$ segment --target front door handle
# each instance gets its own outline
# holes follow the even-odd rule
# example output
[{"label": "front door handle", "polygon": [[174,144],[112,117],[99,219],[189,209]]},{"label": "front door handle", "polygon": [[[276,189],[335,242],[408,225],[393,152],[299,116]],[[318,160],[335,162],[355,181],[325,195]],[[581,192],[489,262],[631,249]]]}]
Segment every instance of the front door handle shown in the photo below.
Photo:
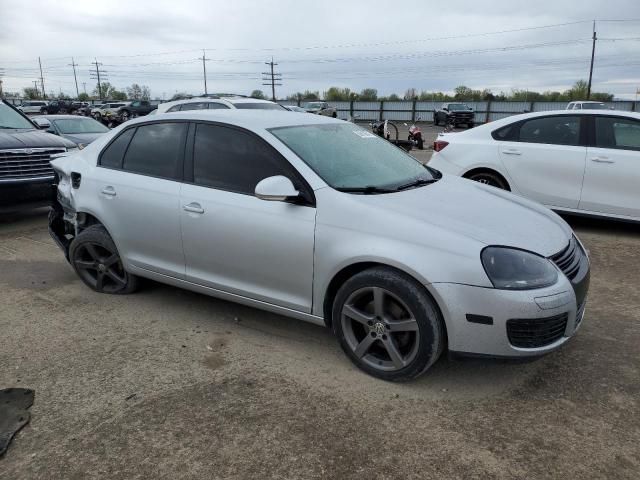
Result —
[{"label": "front door handle", "polygon": [[615,163],[615,161],[611,159],[607,158],[609,157],[596,156],[591,158],[591,161],[599,163]]},{"label": "front door handle", "polygon": [[509,155],[521,155],[521,151],[520,151],[516,149],[507,149],[503,150],[503,153]]},{"label": "front door handle", "polygon": [[116,192],[113,186],[107,186],[103,188],[101,192],[103,194],[111,197],[115,197],[116,196]]},{"label": "front door handle", "polygon": [[183,210],[192,213],[203,214],[204,210],[199,203],[195,202],[193,202],[183,206]]}]

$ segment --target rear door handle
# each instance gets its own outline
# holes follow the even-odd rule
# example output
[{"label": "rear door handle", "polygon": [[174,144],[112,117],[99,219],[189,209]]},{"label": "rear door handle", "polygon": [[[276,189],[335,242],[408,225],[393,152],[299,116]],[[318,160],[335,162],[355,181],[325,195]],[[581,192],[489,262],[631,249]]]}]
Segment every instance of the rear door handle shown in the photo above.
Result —
[{"label": "rear door handle", "polygon": [[591,161],[599,163],[615,163],[615,161],[606,157],[595,156],[597,157],[591,157]]},{"label": "rear door handle", "polygon": [[504,149],[502,153],[509,155],[521,155],[521,151],[520,151],[516,149]]},{"label": "rear door handle", "polygon": [[195,202],[193,202],[183,206],[183,210],[189,212],[193,213],[202,214],[204,213],[204,210],[199,203]]},{"label": "rear door handle", "polygon": [[106,196],[114,197],[116,196],[116,192],[113,186],[107,186],[103,188],[101,192],[104,195],[108,195]]}]

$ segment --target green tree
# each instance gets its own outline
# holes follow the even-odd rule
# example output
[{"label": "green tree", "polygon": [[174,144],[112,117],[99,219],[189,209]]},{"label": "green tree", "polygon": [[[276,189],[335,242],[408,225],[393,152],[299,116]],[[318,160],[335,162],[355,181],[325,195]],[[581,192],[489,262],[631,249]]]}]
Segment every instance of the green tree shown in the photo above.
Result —
[{"label": "green tree", "polygon": [[401,99],[397,94],[393,93],[392,94],[388,96],[386,100],[391,101],[400,101]]},{"label": "green tree", "polygon": [[358,98],[357,93],[353,92],[348,88],[330,87],[324,94],[324,99],[327,101],[342,101],[357,100]]},{"label": "green tree", "polygon": [[463,85],[459,86],[454,89],[454,98],[457,100],[465,100],[472,99],[473,93],[472,89]]},{"label": "green tree", "polygon": [[404,96],[404,100],[413,100],[417,99],[419,95],[418,94],[416,89],[414,88],[409,88],[405,91]]},{"label": "green tree", "polygon": [[262,90],[257,89],[252,91],[250,96],[251,98],[260,99],[265,99],[265,96]]},{"label": "green tree", "polygon": [[127,100],[127,95],[125,92],[117,90],[117,88],[108,82],[101,82],[99,91],[97,85],[93,92],[93,96],[99,97],[101,92],[101,98],[104,99],[118,100],[120,101]]},{"label": "green tree", "polygon": [[90,96],[87,93],[83,92],[78,95],[78,100],[81,101],[86,101],[90,100]]},{"label": "green tree", "polygon": [[131,86],[126,88],[126,92],[127,92],[129,98],[133,100],[140,100],[142,97],[142,88],[139,84],[135,83],[134,82]]},{"label": "green tree", "polygon": [[141,99],[144,100],[150,100],[151,98],[151,92],[149,87],[145,85],[142,86],[142,90]]},{"label": "green tree", "polygon": [[378,96],[377,93],[377,89],[371,88],[365,88],[360,92],[359,96],[359,100],[364,101],[373,101],[377,100]]},{"label": "green tree", "polygon": [[37,88],[31,87],[25,87],[27,88],[23,88],[23,94],[24,98],[31,100],[35,99],[39,99],[41,98],[41,94]]}]

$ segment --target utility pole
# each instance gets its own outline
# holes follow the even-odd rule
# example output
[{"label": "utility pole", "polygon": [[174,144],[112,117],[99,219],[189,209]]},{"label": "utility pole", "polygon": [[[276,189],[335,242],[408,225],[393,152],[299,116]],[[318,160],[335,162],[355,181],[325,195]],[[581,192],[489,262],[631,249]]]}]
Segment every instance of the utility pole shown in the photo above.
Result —
[{"label": "utility pole", "polygon": [[77,64],[75,64],[74,59],[72,56],[72,63],[68,65],[73,67],[73,69],[74,77],[76,89],[76,100],[79,96],[79,92],[77,78],[76,72],[76,68],[75,67],[79,65]]},{"label": "utility pole", "polygon": [[86,82],[82,82],[83,88],[84,93],[86,94]]},{"label": "utility pole", "polygon": [[33,80],[34,86],[34,88],[36,92],[38,95],[39,97],[39,93],[38,80]]},{"label": "utility pole", "polygon": [[44,80],[42,70],[41,60],[40,57],[38,57],[40,73],[40,80],[43,94],[43,98],[46,99],[46,93],[44,84]]},{"label": "utility pole", "polygon": [[587,96],[586,100],[590,100],[592,81],[593,68],[594,64],[595,48],[597,38],[595,21],[594,19],[593,25],[592,48],[590,68],[588,84],[587,91]]},{"label": "utility pole", "polygon": [[206,63],[209,59],[206,58],[206,51],[207,50],[203,49],[203,56],[197,59],[202,60],[203,68],[204,85],[204,89],[205,95],[208,95],[207,84]]},{"label": "utility pole", "polygon": [[96,57],[95,61],[90,63],[95,66],[95,75],[93,71],[90,71],[90,76],[91,74],[92,78],[97,79],[98,91],[99,99],[101,100],[103,99],[103,95],[101,81],[101,74],[104,76],[104,74],[108,72],[105,71],[100,69],[100,66],[102,66],[102,63],[98,62]]},{"label": "utility pole", "polygon": [[274,73],[274,66],[277,66],[278,64],[273,62],[273,56],[270,62],[265,62],[265,64],[270,66],[270,72],[262,72],[263,78],[262,77],[263,82],[262,85],[271,85],[272,93],[272,101],[276,102],[275,86],[282,86],[282,77],[280,73]]}]

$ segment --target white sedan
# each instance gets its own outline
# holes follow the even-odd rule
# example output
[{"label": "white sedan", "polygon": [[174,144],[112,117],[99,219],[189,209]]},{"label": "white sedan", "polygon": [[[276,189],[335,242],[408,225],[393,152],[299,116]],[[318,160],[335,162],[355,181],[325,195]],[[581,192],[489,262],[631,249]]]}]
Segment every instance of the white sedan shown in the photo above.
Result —
[{"label": "white sedan", "polygon": [[624,220],[640,221],[640,114],[631,112],[592,110],[571,111],[565,110],[532,113],[514,116],[486,124],[465,132],[441,134],[434,144],[434,153],[428,165],[443,172],[467,178],[514,192],[558,211],[614,218]]}]

